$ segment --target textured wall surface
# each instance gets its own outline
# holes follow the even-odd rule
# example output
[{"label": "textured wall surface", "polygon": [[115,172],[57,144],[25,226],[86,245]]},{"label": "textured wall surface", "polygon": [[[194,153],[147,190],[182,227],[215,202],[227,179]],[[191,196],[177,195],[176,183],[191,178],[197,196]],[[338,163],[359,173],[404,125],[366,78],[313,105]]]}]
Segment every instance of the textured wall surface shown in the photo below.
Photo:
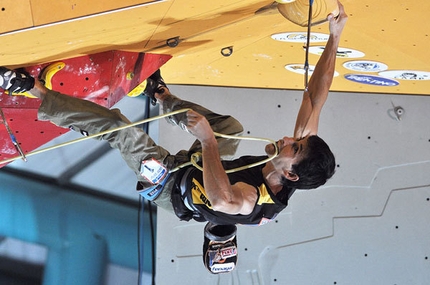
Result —
[{"label": "textured wall surface", "polygon": [[[335,176],[324,186],[316,190],[296,192],[290,200],[289,205],[276,221],[261,227],[238,226],[239,259],[236,270],[229,274],[215,276],[208,273],[202,263],[203,224],[182,221],[159,209],[157,255],[157,278],[159,284],[224,284],[426,284],[430,278],[430,243],[428,237],[430,233],[430,130],[429,119],[430,101],[426,96],[331,93],[322,113],[318,134],[326,140],[335,154],[338,163]],[[292,134],[296,115],[301,101],[301,92],[248,89],[229,89],[204,87],[172,86],[171,92],[183,98],[202,104],[217,112],[232,114],[244,124],[245,135],[277,139]],[[194,139],[189,135],[163,122],[160,125],[160,144],[175,152],[190,145]],[[257,142],[242,142],[238,154],[261,154],[264,145]],[[393,109],[400,106],[404,110],[401,120],[397,119]]]}]

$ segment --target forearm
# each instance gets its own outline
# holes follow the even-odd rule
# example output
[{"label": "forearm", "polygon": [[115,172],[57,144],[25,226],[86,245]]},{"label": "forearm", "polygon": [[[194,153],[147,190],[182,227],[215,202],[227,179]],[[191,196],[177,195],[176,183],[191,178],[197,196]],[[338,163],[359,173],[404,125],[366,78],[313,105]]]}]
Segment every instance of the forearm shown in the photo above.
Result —
[{"label": "forearm", "polygon": [[203,180],[206,193],[211,204],[214,210],[222,211],[226,206],[232,203],[233,199],[233,194],[230,182],[226,173],[222,165],[219,154],[217,142],[215,138],[212,140],[202,142],[202,151],[203,173]]},{"label": "forearm", "polygon": [[310,96],[311,101],[314,106],[318,104],[323,105],[327,98],[330,87],[332,83],[335,69],[337,50],[339,45],[340,35],[330,35],[329,39],[310,79],[308,87],[308,96]]},{"label": "forearm", "polygon": [[210,126],[209,123],[205,117],[194,111],[191,110],[187,112],[187,130],[191,133],[200,141],[202,148],[203,176],[203,181],[207,197],[211,203],[213,210],[231,214],[238,213],[243,203],[241,192],[235,192],[222,165],[218,148],[218,143]]},{"label": "forearm", "polygon": [[348,17],[342,4],[338,1],[339,14],[336,18],[332,13],[328,17],[330,34],[329,39],[311,77],[309,84],[309,94],[312,104],[321,108],[328,96],[328,93],[332,83],[335,70],[337,51],[339,46],[340,38]]}]

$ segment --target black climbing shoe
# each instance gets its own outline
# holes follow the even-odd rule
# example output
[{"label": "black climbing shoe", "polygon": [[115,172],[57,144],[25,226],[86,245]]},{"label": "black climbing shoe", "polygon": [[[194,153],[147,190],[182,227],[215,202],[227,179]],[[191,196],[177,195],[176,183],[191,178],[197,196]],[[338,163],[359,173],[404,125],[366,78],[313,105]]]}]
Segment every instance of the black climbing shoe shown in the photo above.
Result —
[{"label": "black climbing shoe", "polygon": [[147,84],[145,89],[143,93],[144,95],[149,97],[151,101],[151,104],[155,106],[157,101],[155,97],[155,93],[160,93],[160,94],[164,92],[164,91],[162,87],[168,88],[167,87],[162,77],[161,78],[161,73],[159,69],[157,71],[150,76],[147,80]]},{"label": "black climbing shoe", "polygon": [[11,70],[4,67],[0,67],[0,88],[8,91],[11,93],[20,93],[28,91],[34,87],[35,79],[28,74],[22,70]]}]

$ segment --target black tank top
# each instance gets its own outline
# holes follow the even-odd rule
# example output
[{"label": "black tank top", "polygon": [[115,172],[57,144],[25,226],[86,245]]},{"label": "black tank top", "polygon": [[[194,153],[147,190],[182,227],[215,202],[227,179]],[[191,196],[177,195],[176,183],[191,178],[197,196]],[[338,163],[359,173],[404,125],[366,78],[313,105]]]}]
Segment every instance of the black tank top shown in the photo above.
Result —
[{"label": "black tank top", "polygon": [[[288,199],[294,190],[284,187],[280,193],[281,195],[275,196],[265,182],[262,173],[263,164],[258,166],[227,174],[232,185],[238,182],[242,182],[255,187],[258,196],[252,212],[247,215],[231,215],[216,211],[213,211],[210,202],[207,197],[206,192],[204,188],[202,172],[195,168],[190,172],[187,179],[189,187],[187,187],[185,195],[195,208],[206,220],[216,224],[234,224],[261,225],[265,224],[274,219],[287,205]],[[224,169],[231,169],[250,164],[264,160],[268,156],[246,156],[230,161],[223,161]],[[278,197],[285,197],[280,199]]]}]

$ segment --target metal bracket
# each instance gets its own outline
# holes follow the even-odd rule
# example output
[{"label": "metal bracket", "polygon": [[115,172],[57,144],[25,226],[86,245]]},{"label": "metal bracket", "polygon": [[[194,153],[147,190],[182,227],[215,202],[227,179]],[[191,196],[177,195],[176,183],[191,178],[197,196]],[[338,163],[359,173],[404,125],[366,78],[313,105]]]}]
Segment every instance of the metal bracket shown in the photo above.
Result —
[{"label": "metal bracket", "polygon": [[26,163],[27,159],[17,140],[9,126],[2,109],[0,107],[0,115],[4,125],[5,125],[7,131],[13,144],[23,160],[24,161],[25,161]]},{"label": "metal bracket", "polygon": [[393,108],[392,111],[393,111],[395,116],[398,121],[401,121],[402,117],[403,116],[405,112],[403,108],[404,107],[394,105],[393,101],[392,103]]},{"label": "metal bracket", "polygon": [[225,47],[221,49],[221,54],[225,57],[231,56],[233,52],[233,46],[228,46],[230,47]]}]

